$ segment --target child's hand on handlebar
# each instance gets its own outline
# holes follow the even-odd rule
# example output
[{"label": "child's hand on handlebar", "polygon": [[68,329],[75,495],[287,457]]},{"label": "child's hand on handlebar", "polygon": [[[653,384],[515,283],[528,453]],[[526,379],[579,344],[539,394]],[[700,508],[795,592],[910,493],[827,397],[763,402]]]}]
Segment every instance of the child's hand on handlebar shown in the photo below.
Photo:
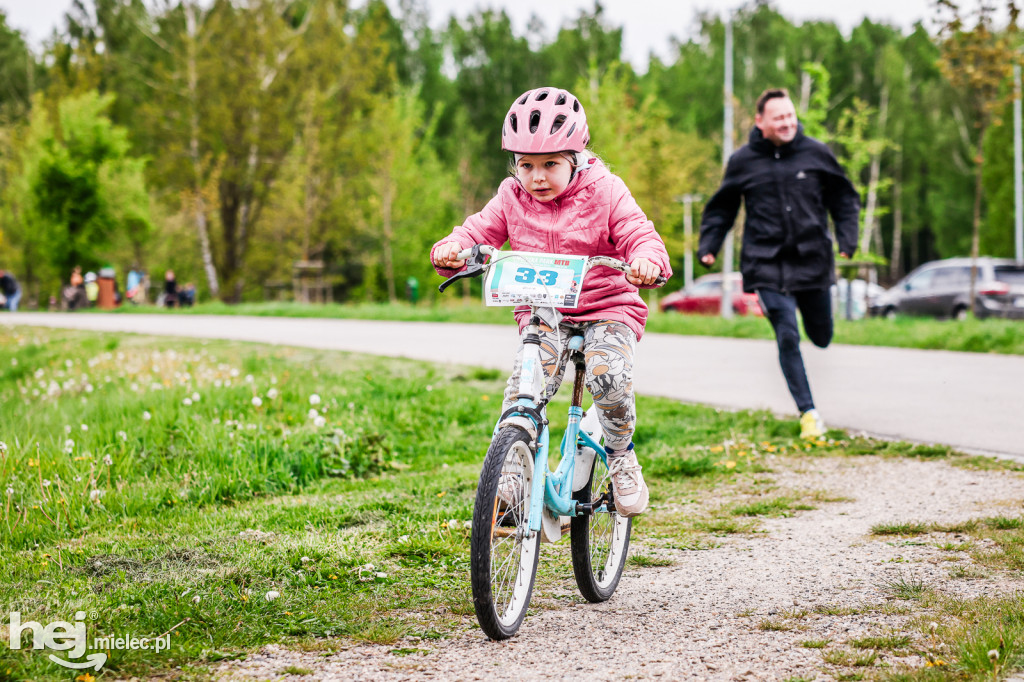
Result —
[{"label": "child's hand on handlebar", "polygon": [[462,268],[466,261],[457,259],[458,254],[462,249],[461,245],[455,241],[444,241],[435,246],[432,253],[432,262],[435,266],[444,268],[457,269]]},{"label": "child's hand on handlebar", "polygon": [[654,284],[655,281],[661,273],[660,267],[656,265],[646,258],[638,257],[630,265],[631,271],[625,275],[628,281],[637,286]]}]

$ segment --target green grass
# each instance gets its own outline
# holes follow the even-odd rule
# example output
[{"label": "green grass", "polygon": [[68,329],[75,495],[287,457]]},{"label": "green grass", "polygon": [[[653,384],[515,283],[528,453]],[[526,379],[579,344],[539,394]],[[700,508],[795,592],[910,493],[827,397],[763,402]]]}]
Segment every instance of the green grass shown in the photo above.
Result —
[{"label": "green grass", "polygon": [[906,536],[921,535],[929,532],[930,526],[926,524],[918,522],[892,522],[876,524],[871,527],[871,533],[875,535],[887,535]]},{"label": "green grass", "polygon": [[[870,319],[854,321],[836,320],[834,342],[845,344],[1024,355],[1024,324],[1018,321],[996,319],[955,321],[902,317],[894,320]],[[151,307],[117,309],[122,313],[200,314],[338,318],[500,324],[513,324],[509,309],[483,306],[478,296],[467,299],[453,297],[422,303],[416,306],[405,303],[377,303],[306,305],[289,302],[246,303],[230,305],[218,302],[204,303],[188,309],[170,310]],[[725,320],[715,316],[683,315],[652,310],[647,326],[648,331],[660,333],[741,338],[773,339],[770,326],[763,318],[741,317]]]},{"label": "green grass", "polygon": [[890,598],[905,600],[918,600],[922,598],[928,590],[924,582],[912,574],[905,574],[900,570],[895,577],[883,579],[879,584],[879,588]]},{"label": "green grass", "polygon": [[[1,607],[46,624],[83,610],[89,637],[122,632],[141,637],[171,632],[170,652],[112,651],[102,676],[146,679],[162,676],[204,677],[221,660],[244,657],[268,643],[282,642],[295,649],[328,651],[351,642],[369,642],[416,654],[415,641],[447,637],[473,621],[468,571],[468,531],[480,462],[490,437],[504,382],[499,372],[330,352],[215,341],[200,342],[19,327],[0,334],[0,437],[8,447],[0,453],[0,554],[4,571],[0,592]],[[641,396],[636,441],[652,491],[652,511],[633,523],[637,549],[629,565],[639,572],[670,564],[655,548],[699,550],[716,546],[715,535],[757,532],[759,520],[731,510],[770,515],[806,507],[797,497],[749,497],[773,490],[766,463],[772,458],[846,455],[919,456],[908,444],[843,439],[800,442],[797,424],[762,412],[733,413]],[[536,592],[536,608],[560,608],[573,582],[566,542],[544,547]],[[1022,530],[1014,517],[977,521],[977,532],[996,540],[983,557],[989,566],[1020,567]],[[0,679],[68,680],[69,674],[36,652],[0,647]],[[723,506],[708,513],[680,513],[682,502],[703,496]],[[565,426],[567,398],[559,396],[548,413],[556,429]],[[780,627],[795,627],[796,612],[778,617]],[[809,490],[811,500],[830,501],[829,495]],[[964,459],[947,450],[925,456]]]},{"label": "green grass", "polygon": [[[406,637],[444,637],[473,615],[468,576],[468,530],[480,461],[488,443],[505,381],[499,372],[312,350],[13,327],[0,338],[0,397],[6,450],[0,457],[0,551],[4,557],[3,606],[44,623],[85,610],[90,637],[115,632],[149,637],[172,630],[170,652],[114,651],[103,669],[107,675],[144,678],[180,667],[198,675],[222,659],[242,656],[272,641],[316,649],[336,640],[396,645]],[[721,490],[760,470],[767,442],[774,452],[795,452],[797,425],[763,412],[728,413],[662,399],[641,398],[637,446],[650,470],[655,507],[711,486]],[[636,523],[636,537],[666,537],[666,543],[697,550],[716,545],[689,517],[654,512]],[[41,656],[0,647],[0,676],[15,679],[66,679],[62,670]],[[547,595],[573,581],[566,548],[557,544],[543,554],[537,588],[538,606],[558,603]],[[565,425],[567,397],[558,397],[548,413],[557,429]],[[631,566],[644,571],[667,561],[643,552],[631,558]],[[746,442],[743,456],[715,443]]]}]

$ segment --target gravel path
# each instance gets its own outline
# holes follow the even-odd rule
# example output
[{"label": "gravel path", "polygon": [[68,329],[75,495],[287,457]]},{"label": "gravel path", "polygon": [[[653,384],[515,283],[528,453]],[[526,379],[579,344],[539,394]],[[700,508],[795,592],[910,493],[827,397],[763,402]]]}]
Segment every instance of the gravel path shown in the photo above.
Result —
[{"label": "gravel path", "polygon": [[[799,645],[807,640],[830,640],[832,649],[859,637],[901,630],[917,639],[923,636],[905,602],[887,599],[883,583],[902,577],[921,581],[942,593],[968,596],[1021,588],[999,576],[971,580],[950,577],[950,568],[971,563],[965,553],[939,550],[937,543],[959,541],[955,535],[939,534],[909,541],[869,535],[874,524],[907,521],[954,523],[986,516],[1020,516],[1024,502],[1024,481],[1019,474],[1005,471],[969,471],[940,462],[868,458],[801,459],[777,466],[771,477],[781,492],[821,490],[849,501],[819,503],[817,509],[762,521],[761,533],[723,538],[716,549],[680,552],[660,546],[657,540],[636,543],[631,551],[673,560],[671,567],[628,568],[613,599],[602,605],[580,604],[578,599],[530,614],[516,638],[502,643],[487,641],[469,616],[464,628],[447,640],[405,640],[393,646],[351,645],[330,656],[270,646],[244,660],[225,663],[217,671],[218,680],[312,679],[329,680],[586,680],[655,679],[673,680],[834,679],[819,650]],[[874,605],[853,615],[826,615],[820,611]],[[883,652],[879,658],[889,663],[924,664],[917,656],[898,660]],[[304,677],[284,674],[289,665],[313,671]]]}]

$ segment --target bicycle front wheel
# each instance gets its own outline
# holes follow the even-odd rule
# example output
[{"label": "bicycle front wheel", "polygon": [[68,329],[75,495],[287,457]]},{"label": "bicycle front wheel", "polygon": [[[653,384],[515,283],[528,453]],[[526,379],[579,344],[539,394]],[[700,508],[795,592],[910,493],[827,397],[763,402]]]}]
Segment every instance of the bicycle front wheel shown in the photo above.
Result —
[{"label": "bicycle front wheel", "polygon": [[479,624],[486,635],[495,640],[508,639],[516,633],[525,617],[532,594],[539,556],[540,533],[529,531],[529,514],[534,466],[534,453],[530,446],[531,436],[520,427],[505,427],[494,438],[483,463],[475,502],[471,540],[471,579],[474,607]]},{"label": "bicycle front wheel", "polygon": [[[570,528],[573,569],[577,584],[583,597],[591,603],[598,603],[608,600],[614,592],[620,580],[627,556],[631,531],[631,520],[603,507],[589,515],[581,515],[572,518]],[[611,488],[611,480],[605,460],[598,454],[594,459],[588,484],[572,496],[578,502],[588,502],[598,499]]]}]

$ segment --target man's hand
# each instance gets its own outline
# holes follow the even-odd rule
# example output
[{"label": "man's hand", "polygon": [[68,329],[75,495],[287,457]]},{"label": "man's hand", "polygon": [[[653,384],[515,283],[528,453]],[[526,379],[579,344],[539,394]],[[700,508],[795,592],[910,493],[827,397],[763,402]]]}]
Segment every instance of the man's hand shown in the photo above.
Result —
[{"label": "man's hand", "polygon": [[461,245],[455,241],[445,241],[440,243],[433,249],[432,262],[435,266],[444,268],[457,269],[462,268],[466,261],[457,259],[458,254],[462,249]]},{"label": "man's hand", "polygon": [[661,273],[660,267],[651,262],[646,258],[638,257],[630,264],[631,270],[626,276],[627,280],[633,284],[638,286],[643,285],[651,285]]},{"label": "man's hand", "polygon": [[700,258],[700,262],[704,265],[708,267],[712,266],[716,262],[716,257],[712,254],[709,253]]},{"label": "man's hand", "polygon": [[840,256],[848,260],[852,260],[852,254],[848,254],[845,252],[840,252]]}]

